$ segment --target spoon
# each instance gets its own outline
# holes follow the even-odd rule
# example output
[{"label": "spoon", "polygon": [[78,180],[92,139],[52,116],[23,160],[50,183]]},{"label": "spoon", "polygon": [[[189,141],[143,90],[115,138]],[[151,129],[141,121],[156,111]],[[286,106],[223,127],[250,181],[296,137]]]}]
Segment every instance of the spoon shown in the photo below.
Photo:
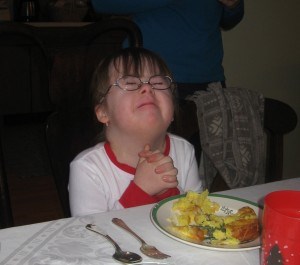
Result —
[{"label": "spoon", "polygon": [[142,257],[139,255],[135,253],[127,251],[122,251],[120,247],[111,237],[101,230],[100,229],[100,228],[95,225],[91,224],[87,224],[86,226],[86,230],[87,229],[101,235],[111,242],[115,248],[115,253],[113,254],[113,258],[121,262],[126,263],[132,264],[133,263],[137,263],[142,261]]}]

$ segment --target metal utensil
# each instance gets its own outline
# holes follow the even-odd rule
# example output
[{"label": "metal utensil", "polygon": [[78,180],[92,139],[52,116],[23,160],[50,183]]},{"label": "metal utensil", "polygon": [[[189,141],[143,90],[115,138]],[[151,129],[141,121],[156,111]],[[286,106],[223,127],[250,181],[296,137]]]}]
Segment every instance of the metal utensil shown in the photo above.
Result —
[{"label": "metal utensil", "polygon": [[89,230],[101,235],[102,236],[112,243],[115,248],[115,253],[113,254],[113,258],[121,262],[130,264],[133,263],[137,263],[142,261],[142,257],[139,255],[135,253],[127,251],[122,251],[120,247],[110,236],[103,232],[100,228],[95,225],[91,224],[89,224],[85,227]]},{"label": "metal utensil", "polygon": [[129,232],[130,233],[139,240],[142,244],[142,245],[140,248],[141,252],[147,256],[158,259],[164,259],[170,257],[169,255],[163,253],[153,246],[149,245],[139,236],[132,230],[128,227],[124,221],[118,218],[113,218],[112,221],[113,223]]}]

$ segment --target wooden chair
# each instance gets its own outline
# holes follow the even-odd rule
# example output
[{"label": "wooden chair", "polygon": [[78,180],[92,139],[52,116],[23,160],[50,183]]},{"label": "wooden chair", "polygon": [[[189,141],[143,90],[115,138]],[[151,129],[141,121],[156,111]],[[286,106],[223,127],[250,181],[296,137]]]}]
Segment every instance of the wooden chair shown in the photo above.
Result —
[{"label": "wooden chair", "polygon": [[52,68],[50,93],[52,102],[56,107],[56,111],[48,117],[46,133],[49,153],[56,184],[65,216],[70,216],[68,193],[69,167],[70,163],[77,154],[83,150],[95,144],[98,140],[98,135],[101,130],[101,125],[95,121],[94,113],[89,96],[89,84],[94,70],[96,66],[105,55],[121,48],[125,38],[128,38],[129,46],[137,47],[142,45],[142,36],[138,27],[132,21],[125,19],[108,19],[83,27],[81,32],[77,32],[76,37],[79,43],[73,43],[72,47],[65,50],[61,50],[58,54],[54,56]]},{"label": "wooden chair", "polygon": [[283,156],[284,136],[295,129],[298,120],[297,115],[293,108],[287,104],[278,100],[267,98],[265,100],[265,114],[264,118],[265,130],[267,134],[267,156],[266,175],[265,182],[269,182],[281,180],[283,177]]},{"label": "wooden chair", "polygon": [[27,25],[23,23],[0,23],[0,68],[1,72],[0,79],[1,83],[0,98],[0,111],[1,115],[24,114],[46,112],[52,110],[52,106],[49,97],[49,60],[45,45],[41,39],[34,32],[35,27]]},{"label": "wooden chair", "polygon": [[[289,105],[281,101],[269,98],[265,98],[264,126],[267,137],[267,152],[266,171],[265,182],[270,182],[280,180],[282,179],[283,159],[283,145],[284,135],[294,130],[297,124],[297,114]],[[180,103],[177,121],[173,125],[171,131],[189,140],[195,146],[197,158],[199,162],[201,151],[201,147],[199,135],[199,130],[196,111],[196,105],[191,101],[186,101],[182,100]],[[212,184],[210,192],[225,190],[229,188],[221,176],[218,173]]]},{"label": "wooden chair", "polygon": [[4,119],[13,116],[19,116],[23,115],[29,117],[33,114],[44,112],[48,112],[51,108],[48,92],[49,89],[48,84],[48,60],[45,49],[42,42],[34,35],[30,27],[24,24],[14,23],[1,23],[0,28],[0,84],[1,88],[0,93],[0,182],[0,228],[13,226],[13,222],[8,185],[8,179],[5,163],[5,157],[3,137],[3,131],[5,126]]}]

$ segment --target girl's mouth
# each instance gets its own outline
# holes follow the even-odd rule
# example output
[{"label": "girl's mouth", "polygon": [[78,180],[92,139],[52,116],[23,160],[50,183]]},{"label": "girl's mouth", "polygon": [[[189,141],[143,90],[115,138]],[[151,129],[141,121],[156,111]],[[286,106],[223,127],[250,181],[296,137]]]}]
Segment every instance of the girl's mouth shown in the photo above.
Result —
[{"label": "girl's mouth", "polygon": [[144,102],[138,105],[138,108],[141,108],[147,106],[156,106],[156,104],[152,101],[147,101],[149,102]]}]

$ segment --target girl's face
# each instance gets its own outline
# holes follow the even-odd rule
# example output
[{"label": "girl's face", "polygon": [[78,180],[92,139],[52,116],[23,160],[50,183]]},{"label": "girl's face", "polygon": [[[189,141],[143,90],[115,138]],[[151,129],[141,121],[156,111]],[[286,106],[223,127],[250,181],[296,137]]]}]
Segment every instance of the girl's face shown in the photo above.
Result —
[{"label": "girl's face", "polygon": [[[144,134],[151,134],[155,135],[164,134],[172,121],[174,112],[173,96],[170,89],[164,90],[154,90],[150,84],[143,84],[138,90],[132,91],[124,91],[117,86],[112,86],[106,97],[106,101],[103,106],[96,109],[96,113],[98,120],[108,125],[106,130],[108,139],[109,141],[110,135],[117,135],[121,136],[125,134],[131,135]],[[118,78],[123,76],[122,71],[118,71],[111,65],[110,74],[110,84],[114,84]],[[142,76],[139,76],[143,82],[147,82],[151,76],[158,74],[152,72],[146,64]]]}]

